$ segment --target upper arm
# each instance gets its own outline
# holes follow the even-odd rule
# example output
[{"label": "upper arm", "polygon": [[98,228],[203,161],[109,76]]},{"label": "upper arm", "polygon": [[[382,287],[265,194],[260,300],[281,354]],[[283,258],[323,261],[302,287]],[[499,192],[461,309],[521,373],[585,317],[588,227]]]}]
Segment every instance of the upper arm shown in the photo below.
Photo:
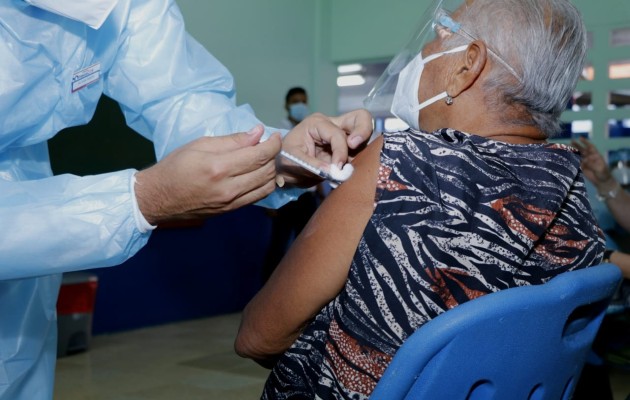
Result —
[{"label": "upper arm", "polygon": [[260,122],[248,105],[237,106],[235,101],[236,91],[233,78],[228,69],[185,30],[184,19],[176,3],[170,0],[130,2],[129,14],[115,60],[104,79],[104,93],[119,103],[129,126],[154,142],[156,156],[158,161],[175,149],[202,136],[218,136],[247,131]]},{"label": "upper arm", "polygon": [[346,281],[351,262],[363,232],[373,210],[382,138],[378,138],[353,161],[355,170],[351,178],[332,192],[319,208],[287,253],[266,285],[246,307],[236,345],[238,353],[254,358],[282,352],[291,345],[307,322],[311,319],[342,290]]}]

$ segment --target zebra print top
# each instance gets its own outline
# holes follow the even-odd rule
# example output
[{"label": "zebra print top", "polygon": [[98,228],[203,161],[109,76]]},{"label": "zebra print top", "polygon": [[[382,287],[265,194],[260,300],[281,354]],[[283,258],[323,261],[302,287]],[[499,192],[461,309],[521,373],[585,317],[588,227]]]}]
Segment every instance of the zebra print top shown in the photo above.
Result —
[{"label": "zebra print top", "polygon": [[262,399],[367,399],[397,350],[406,338],[423,324],[443,312],[478,296],[515,286],[540,284],[565,271],[591,266],[600,262],[604,248],[603,236],[596,224],[587,198],[578,155],[573,148],[559,144],[515,145],[494,141],[445,128],[432,134],[407,132],[385,134],[374,209],[354,256],[346,284],[342,292],[321,311],[274,367],[264,389]]}]

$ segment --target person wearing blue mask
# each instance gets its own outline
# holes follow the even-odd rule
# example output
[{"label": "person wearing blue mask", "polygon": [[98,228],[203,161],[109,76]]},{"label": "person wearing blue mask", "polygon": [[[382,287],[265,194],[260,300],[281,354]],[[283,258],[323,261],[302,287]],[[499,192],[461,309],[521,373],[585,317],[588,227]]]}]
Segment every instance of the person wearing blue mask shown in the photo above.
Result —
[{"label": "person wearing blue mask", "polygon": [[[256,202],[262,206],[277,207],[297,197],[303,190],[292,186],[311,187],[314,178],[283,159],[275,160],[281,148],[322,168],[347,161],[349,148],[358,148],[371,133],[371,118],[366,110],[338,117],[312,116],[288,133],[263,126],[247,105],[236,106],[234,83],[229,71],[185,31],[182,15],[173,0],[9,0],[0,2],[0,94],[0,220],[3,228],[0,234],[0,400],[51,400],[56,354],[56,301],[63,272],[121,264],[146,244],[155,225],[169,220],[207,217]],[[92,117],[99,99],[103,93],[119,103],[129,126],[153,142],[158,163],[142,171],[131,169],[92,176],[52,175],[46,141],[64,128],[87,123]],[[328,154],[305,153],[322,141],[334,145]],[[275,189],[279,178],[285,188]]]},{"label": "person wearing blue mask", "polygon": [[[263,263],[261,274],[263,283],[267,281],[269,277],[286,252],[293,240],[302,230],[322,200],[325,192],[324,184],[323,182],[309,188],[295,200],[277,209],[271,209],[267,211],[272,226],[270,240]],[[281,128],[291,129],[304,120],[310,113],[308,105],[308,96],[305,88],[296,86],[289,89],[285,96],[285,109],[289,115],[280,122]]]},{"label": "person wearing blue mask", "polygon": [[281,121],[281,127],[285,129],[291,129],[304,120],[311,113],[308,106],[308,96],[306,90],[301,87],[291,87],[288,91],[285,97],[285,109],[288,113],[286,118]]},{"label": "person wearing blue mask", "polygon": [[568,0],[437,0],[432,2],[411,42],[392,60],[366,100],[368,108],[386,106],[409,126],[407,131],[382,133],[352,163],[355,172],[326,198],[267,282],[245,309],[235,344],[237,353],[271,369],[261,399],[368,399],[396,353],[405,340],[428,321],[459,305],[486,294],[518,286],[541,284],[564,272],[598,265],[604,257],[605,242],[589,204],[577,149],[546,140],[560,131],[560,118],[581,74],[587,48],[586,30],[579,12]]}]

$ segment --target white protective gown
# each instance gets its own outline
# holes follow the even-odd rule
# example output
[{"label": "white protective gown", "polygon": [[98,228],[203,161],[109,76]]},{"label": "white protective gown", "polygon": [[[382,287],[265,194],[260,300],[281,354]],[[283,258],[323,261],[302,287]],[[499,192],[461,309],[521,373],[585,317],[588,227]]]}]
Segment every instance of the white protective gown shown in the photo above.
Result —
[{"label": "white protective gown", "polygon": [[[51,399],[56,355],[56,302],[62,272],[120,264],[137,252],[148,240],[150,232],[143,231],[134,217],[131,179],[135,171],[131,169],[97,176],[79,177],[71,175],[52,176],[46,141],[64,128],[84,124],[90,120],[102,93],[118,101],[130,126],[154,142],[158,160],[175,148],[201,135],[221,135],[248,130],[259,122],[248,106],[236,106],[233,80],[227,69],[185,32],[182,15],[172,0],[120,0],[101,28],[95,30],[83,24],[29,5],[22,0],[0,0],[0,272],[0,400],[29,400]],[[298,192],[282,191],[270,196],[263,205],[276,208],[294,197]]]}]

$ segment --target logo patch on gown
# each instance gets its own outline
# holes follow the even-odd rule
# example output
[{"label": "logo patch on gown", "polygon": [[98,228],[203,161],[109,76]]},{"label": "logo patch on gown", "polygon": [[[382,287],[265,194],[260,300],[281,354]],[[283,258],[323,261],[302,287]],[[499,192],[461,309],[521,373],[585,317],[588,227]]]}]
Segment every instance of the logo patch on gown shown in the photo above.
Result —
[{"label": "logo patch on gown", "polygon": [[93,83],[99,81],[101,74],[101,63],[95,63],[74,73],[72,79],[72,93],[82,89]]}]

